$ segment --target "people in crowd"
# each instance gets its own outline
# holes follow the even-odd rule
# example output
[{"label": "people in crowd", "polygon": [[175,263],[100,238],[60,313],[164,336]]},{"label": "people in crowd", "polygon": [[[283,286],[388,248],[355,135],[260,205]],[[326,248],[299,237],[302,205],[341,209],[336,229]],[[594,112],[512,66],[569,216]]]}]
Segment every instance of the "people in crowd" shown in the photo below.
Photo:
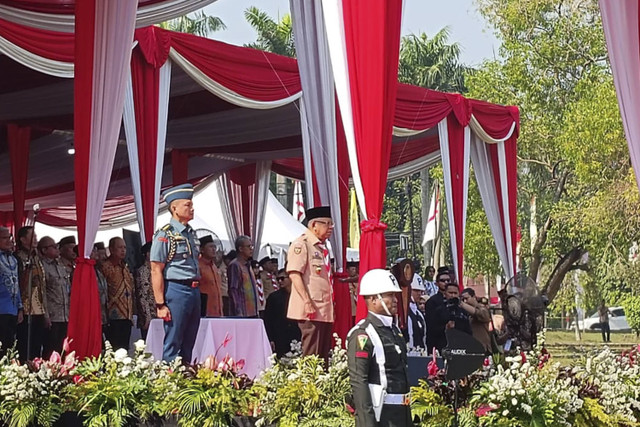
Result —
[{"label": "people in crowd", "polygon": [[66,236],[59,241],[58,244],[60,252],[60,261],[64,266],[67,270],[69,277],[73,278],[73,272],[75,268],[75,262],[78,255],[74,252],[74,248],[76,245],[76,240],[75,236]]},{"label": "people in crowd", "polygon": [[602,301],[600,306],[598,310],[599,318],[600,325],[603,342],[610,342],[610,333],[609,314],[609,310],[604,301]]},{"label": "people in crowd", "polygon": [[235,239],[236,258],[231,261],[227,269],[228,285],[228,289],[230,301],[230,315],[241,317],[258,317],[258,298],[256,290],[256,280],[253,269],[251,267],[251,261],[254,250],[250,237],[242,235]]},{"label": "people in crowd", "polygon": [[19,262],[12,252],[14,247],[13,238],[8,228],[4,227],[0,227],[0,357],[4,356],[5,353],[15,345],[17,325],[23,323],[23,318],[24,310],[20,290],[18,266]]},{"label": "people in crowd", "polygon": [[44,357],[49,358],[53,351],[60,353],[62,350],[63,341],[67,335],[67,330],[69,317],[71,282],[67,270],[60,260],[60,252],[58,246],[50,236],[44,236],[38,243],[38,249],[45,275],[47,307],[50,322],[51,322],[50,330],[44,343]]},{"label": "people in crowd", "polygon": [[95,244],[91,253],[90,258],[96,262],[94,269],[96,272],[101,312],[101,320],[103,339],[103,345],[106,338],[108,327],[108,285],[106,279],[101,270],[101,265],[104,260],[100,260],[99,244]]},{"label": "people in crowd", "polygon": [[46,332],[51,326],[47,308],[45,275],[41,260],[37,253],[37,238],[33,227],[26,226],[19,229],[17,235],[17,246],[16,257],[19,261],[19,271],[20,291],[24,308],[25,321],[18,325],[17,332],[18,351],[21,361],[37,357],[41,357],[45,339]]},{"label": "people in crowd", "polygon": [[223,314],[223,304],[221,290],[221,277],[215,262],[216,253],[217,249],[211,234],[200,238],[200,251],[199,266],[201,274],[200,285],[200,290],[201,294],[206,295],[206,317],[221,317]]},{"label": "people in crowd", "polygon": [[133,314],[133,304],[134,280],[128,266],[125,261],[127,248],[124,240],[120,237],[115,237],[109,240],[109,257],[102,263],[100,268],[106,280],[108,288],[108,318],[109,324],[106,337],[114,349],[124,348],[128,350],[131,333]]},{"label": "people in crowd", "polygon": [[94,250],[96,251],[96,255],[95,260],[96,260],[96,264],[99,264],[103,262],[107,259],[107,251],[104,242],[96,242],[94,245]]},{"label": "people in crowd", "polygon": [[439,351],[446,346],[446,339],[444,331],[449,318],[445,305],[445,288],[451,281],[447,267],[439,269],[436,279],[436,283],[439,289],[438,293],[432,296],[426,301],[425,306],[427,337],[427,348],[430,355],[434,349]]},{"label": "people in crowd", "polygon": [[411,284],[411,299],[409,304],[408,319],[408,331],[406,338],[410,349],[417,348],[426,349],[426,321],[422,313],[418,308],[418,304],[421,298],[424,294],[426,290],[422,278],[415,272]]},{"label": "people in crowd", "polygon": [[223,316],[230,316],[231,309],[230,308],[230,301],[228,289],[228,279],[227,272],[228,266],[232,260],[236,258],[236,252],[237,251],[233,250],[226,254],[222,258],[222,262],[219,266],[218,264],[221,277],[221,289],[223,304]]},{"label": "people in crowd", "polygon": [[436,294],[439,290],[437,285],[434,280],[435,272],[435,268],[432,266],[428,266],[425,270],[425,275],[423,279],[426,289],[425,294],[430,297]]},{"label": "people in crowd", "polygon": [[473,337],[481,343],[488,355],[492,353],[491,335],[491,316],[490,312],[486,306],[480,303],[476,297],[475,291],[471,288],[465,288],[462,292],[460,298],[460,306],[469,316],[471,329]]},{"label": "people in crowd", "polygon": [[391,272],[380,269],[374,269],[367,272],[362,278],[360,285],[360,293],[365,299],[368,311],[367,317],[359,322],[347,335],[347,351],[349,374],[353,395],[357,427],[380,426],[411,426],[410,389],[408,377],[407,352],[405,341],[399,329],[394,325],[393,318],[397,313],[398,301],[397,296],[401,291],[398,281]]},{"label": "people in crowd", "polygon": [[136,271],[135,276],[135,305],[137,317],[137,326],[140,330],[142,339],[146,340],[147,335],[151,320],[156,317],[155,301],[153,296],[153,292],[151,282],[151,267],[150,260],[151,240],[141,247],[141,252],[144,262]]},{"label": "people in crowd", "polygon": [[355,325],[356,312],[357,308],[358,290],[359,274],[359,261],[348,261],[346,264],[346,270],[348,277],[340,280],[349,284],[350,295],[351,305],[351,311],[352,321]]},{"label": "people in crowd", "polygon": [[277,270],[277,259],[266,256],[261,259],[259,263],[261,269],[259,275],[259,279],[262,284],[264,291],[265,301],[277,288],[277,284],[275,278]]},{"label": "people in crowd", "polygon": [[198,261],[199,252],[196,242],[195,230],[188,223],[195,217],[192,199],[194,191],[192,184],[183,184],[168,189],[163,194],[163,199],[168,204],[172,219],[155,233],[151,249],[151,274],[157,317],[164,320],[164,331],[163,360],[173,362],[179,355],[185,363],[190,363],[200,321],[201,299],[197,281],[201,278]]},{"label": "people in crowd", "polygon": [[330,206],[310,208],[306,212],[307,229],[305,233],[293,241],[288,252],[287,271],[291,277],[293,287],[288,312],[288,318],[298,321],[302,336],[302,355],[317,354],[327,362],[332,343],[332,333],[334,318],[332,288],[330,280],[330,265],[329,254],[326,242],[332,234],[334,224],[331,218]]},{"label": "people in crowd", "polygon": [[300,341],[301,337],[301,333],[297,322],[287,318],[287,314],[291,291],[291,281],[285,269],[282,269],[277,272],[276,279],[278,283],[278,290],[270,294],[267,299],[264,316],[264,320],[265,328],[271,344],[272,349],[278,357],[282,357],[291,350],[291,341]]},{"label": "people in crowd", "polygon": [[461,307],[459,288],[456,283],[447,283],[445,290],[445,304],[449,317],[446,326],[447,329],[456,329],[469,334],[472,335],[468,312]]}]

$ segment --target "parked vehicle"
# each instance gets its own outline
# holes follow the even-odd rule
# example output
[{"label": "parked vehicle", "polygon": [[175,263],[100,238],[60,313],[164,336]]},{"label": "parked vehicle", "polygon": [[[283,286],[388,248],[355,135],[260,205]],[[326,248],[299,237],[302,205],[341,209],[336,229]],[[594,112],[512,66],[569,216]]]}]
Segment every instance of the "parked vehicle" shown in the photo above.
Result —
[{"label": "parked vehicle", "polygon": [[[609,307],[609,323],[611,331],[630,331],[631,329],[627,321],[623,307]],[[597,311],[583,320],[578,321],[578,325],[581,330],[600,330],[599,312]],[[575,322],[572,322],[571,329],[575,328]]]}]

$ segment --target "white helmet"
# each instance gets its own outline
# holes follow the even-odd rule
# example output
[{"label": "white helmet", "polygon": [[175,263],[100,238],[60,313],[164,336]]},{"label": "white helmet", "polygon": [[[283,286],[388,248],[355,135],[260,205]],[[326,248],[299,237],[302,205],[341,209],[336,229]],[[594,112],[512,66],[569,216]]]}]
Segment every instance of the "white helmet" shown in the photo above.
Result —
[{"label": "white helmet", "polygon": [[396,278],[394,276],[390,271],[382,269],[374,269],[365,273],[361,280],[359,294],[363,296],[383,294],[389,292],[402,292]]},{"label": "white helmet", "polygon": [[426,287],[423,280],[421,276],[416,273],[415,272],[411,283],[411,289],[414,290],[422,291],[426,291]]}]

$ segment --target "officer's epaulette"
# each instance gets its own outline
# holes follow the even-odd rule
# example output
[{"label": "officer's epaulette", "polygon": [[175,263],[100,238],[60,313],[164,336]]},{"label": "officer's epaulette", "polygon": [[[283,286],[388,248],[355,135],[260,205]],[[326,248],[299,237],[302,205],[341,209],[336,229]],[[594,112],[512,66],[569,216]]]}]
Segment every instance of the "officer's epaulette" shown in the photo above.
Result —
[{"label": "officer's epaulette", "polygon": [[348,338],[349,338],[351,334],[355,331],[360,329],[364,330],[363,324],[368,320],[365,318],[363,318],[348,332],[347,337]]},{"label": "officer's epaulette", "polygon": [[162,229],[160,230],[165,231],[169,231],[173,229],[173,226],[169,223],[164,226],[160,228]]}]

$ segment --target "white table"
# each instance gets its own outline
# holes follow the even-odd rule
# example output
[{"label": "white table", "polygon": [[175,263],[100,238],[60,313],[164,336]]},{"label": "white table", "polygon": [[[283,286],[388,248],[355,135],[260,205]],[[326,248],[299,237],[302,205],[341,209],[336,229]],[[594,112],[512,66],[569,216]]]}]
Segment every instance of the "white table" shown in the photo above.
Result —
[{"label": "white table", "polygon": [[[202,318],[200,323],[193,351],[192,361],[202,363],[210,355],[215,355],[217,349],[222,345],[227,334],[231,338],[226,347],[221,347],[217,354],[218,361],[228,354],[236,360],[245,359],[245,366],[240,372],[254,378],[264,369],[271,366],[270,359],[272,352],[262,319],[228,318]],[[152,354],[156,359],[161,360],[163,351],[164,331],[163,319],[153,319],[150,324],[146,344],[146,350]]]}]

